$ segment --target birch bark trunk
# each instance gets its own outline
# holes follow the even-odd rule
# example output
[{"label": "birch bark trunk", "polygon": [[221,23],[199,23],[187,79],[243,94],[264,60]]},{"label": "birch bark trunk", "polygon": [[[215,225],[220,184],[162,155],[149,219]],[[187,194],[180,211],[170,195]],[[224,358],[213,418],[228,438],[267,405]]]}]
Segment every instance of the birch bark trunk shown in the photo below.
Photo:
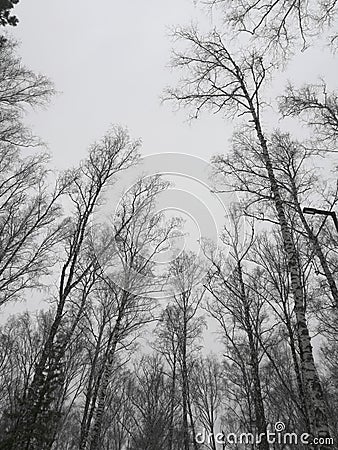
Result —
[{"label": "birch bark trunk", "polygon": [[308,407],[310,430],[310,434],[314,436],[326,437],[330,436],[328,421],[322,387],[315,364],[313,354],[313,349],[307,323],[305,311],[303,286],[298,264],[297,251],[293,241],[292,234],[289,228],[278,184],[276,179],[268,149],[267,143],[262,131],[260,121],[253,105],[251,101],[251,111],[258,139],[262,150],[262,154],[268,176],[283,240],[284,249],[287,259],[291,283],[291,288],[294,300],[296,321],[297,325],[297,335],[299,344],[301,364],[301,371],[306,391]]}]

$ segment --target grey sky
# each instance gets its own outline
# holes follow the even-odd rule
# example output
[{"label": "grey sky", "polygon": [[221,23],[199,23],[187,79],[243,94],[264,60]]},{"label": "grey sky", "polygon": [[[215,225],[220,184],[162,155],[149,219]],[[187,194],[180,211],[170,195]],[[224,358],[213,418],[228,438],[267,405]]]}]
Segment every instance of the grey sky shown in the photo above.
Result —
[{"label": "grey sky", "polygon": [[142,137],[144,152],[181,151],[203,155],[210,155],[212,149],[220,150],[226,133],[219,120],[209,119],[190,129],[185,122],[185,113],[173,115],[170,105],[161,107],[159,97],[162,90],[174,77],[167,68],[172,43],[168,37],[168,26],[180,23],[188,23],[199,15],[191,0],[171,1],[133,1],[121,2],[101,1],[95,9],[93,2],[67,1],[49,2],[39,0],[32,2],[22,0],[15,10],[21,22],[13,32],[22,43],[20,50],[26,64],[30,67],[47,75],[55,82],[56,89],[62,93],[53,100],[49,109],[29,116],[29,120],[39,135],[48,142],[57,167],[66,167],[77,162],[85,153],[87,146],[105,132],[110,123],[118,123],[128,126],[132,136]]},{"label": "grey sky", "polygon": [[[173,114],[171,105],[161,105],[159,97],[164,87],[175,82],[177,75],[171,72],[167,66],[173,44],[168,37],[169,26],[187,24],[199,20],[206,28],[212,25],[212,18],[201,14],[191,0],[152,0],[120,2],[105,0],[98,3],[75,0],[71,1],[21,0],[15,10],[20,20],[18,27],[11,31],[22,43],[20,52],[28,67],[46,74],[53,80],[60,95],[54,98],[48,110],[29,115],[29,121],[40,136],[48,143],[57,167],[68,167],[76,164],[84,155],[89,144],[105,132],[110,123],[118,123],[128,126],[132,135],[143,139],[143,150],[145,154],[167,151],[191,153],[207,159],[215,152],[225,151],[231,130],[231,123],[223,121],[221,117],[204,114],[201,119],[188,126],[185,111]],[[278,76],[269,95],[274,98],[276,92],[281,92],[284,80],[289,77],[296,81],[315,81],[318,75],[325,75],[331,84],[335,83],[337,68],[328,52],[318,49],[298,55],[291,64],[288,72]]]}]

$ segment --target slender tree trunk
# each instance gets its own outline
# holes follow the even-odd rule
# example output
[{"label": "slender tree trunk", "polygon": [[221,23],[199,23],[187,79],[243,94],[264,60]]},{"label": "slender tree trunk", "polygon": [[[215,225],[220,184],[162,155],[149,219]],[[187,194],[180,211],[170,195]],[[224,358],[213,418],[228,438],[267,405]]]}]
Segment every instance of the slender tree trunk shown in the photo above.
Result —
[{"label": "slender tree trunk", "polygon": [[215,438],[214,427],[212,422],[210,425],[211,438],[211,442],[210,444],[212,448],[212,450],[217,450],[216,442]]},{"label": "slender tree trunk", "polygon": [[107,394],[108,385],[112,374],[115,354],[117,344],[119,339],[120,333],[121,323],[123,315],[123,311],[124,310],[120,309],[114,328],[112,335],[111,345],[109,350],[107,360],[105,364],[99,390],[95,418],[92,430],[90,434],[90,450],[100,450],[100,441],[102,424],[106,398]]},{"label": "slender tree trunk", "polygon": [[253,399],[257,431],[259,435],[263,436],[258,446],[260,450],[269,450],[269,446],[266,435],[267,425],[265,414],[265,410],[263,401],[259,369],[259,361],[257,353],[257,349],[254,340],[254,334],[252,327],[248,302],[243,275],[241,263],[239,261],[237,265],[239,279],[241,300],[244,307],[244,310],[246,329],[249,342],[251,366],[251,372],[254,386],[253,393]]},{"label": "slender tree trunk", "polygon": [[211,409],[210,426],[210,430],[212,434],[212,442],[213,450],[217,450],[217,447],[215,437],[215,422],[214,411],[215,410]]},{"label": "slender tree trunk", "polygon": [[188,382],[187,375],[186,352],[186,322],[184,317],[184,324],[182,348],[182,415],[183,437],[183,444],[184,450],[189,450],[189,441],[188,416]]},{"label": "slender tree trunk", "polygon": [[286,307],[284,307],[284,313],[290,342],[289,343],[291,351],[292,358],[294,370],[295,372],[297,385],[302,409],[301,412],[303,415],[307,429],[310,429],[309,417],[308,408],[306,397],[306,393],[304,389],[304,386],[298,359],[295,340],[291,322],[290,318],[286,310]]},{"label": "slender tree trunk", "polygon": [[315,364],[313,355],[313,351],[305,314],[304,297],[302,281],[299,271],[297,253],[285,214],[284,207],[268,150],[266,141],[262,132],[259,119],[251,102],[252,106],[251,110],[258,138],[262,149],[262,153],[269,179],[282,236],[285,251],[287,258],[291,282],[291,288],[295,305],[295,313],[297,325],[297,332],[300,351],[302,376],[306,387],[306,394],[309,396],[308,401],[308,407],[310,428],[309,433],[314,436],[329,437],[330,435],[322,387],[320,381]]},{"label": "slender tree trunk", "polygon": [[196,439],[195,425],[193,416],[192,411],[191,403],[190,398],[190,394],[189,383],[187,383],[188,393],[187,398],[188,396],[188,410],[189,414],[190,422],[192,433],[192,437],[194,450],[198,450],[198,447]]},{"label": "slender tree trunk", "polygon": [[176,355],[175,353],[174,357],[172,373],[171,393],[170,404],[170,417],[168,443],[168,450],[172,450],[173,444],[174,421],[174,407],[175,403],[176,381]]},{"label": "slender tree trunk", "polygon": [[[95,403],[95,390],[93,394],[93,385],[95,376],[95,372],[97,369],[97,365],[104,328],[102,325],[98,338],[97,343],[93,360],[91,367],[86,396],[86,400],[83,414],[81,423],[80,440],[79,450],[85,450],[90,426],[90,408],[91,404]],[[96,380],[97,384],[100,380]]]}]

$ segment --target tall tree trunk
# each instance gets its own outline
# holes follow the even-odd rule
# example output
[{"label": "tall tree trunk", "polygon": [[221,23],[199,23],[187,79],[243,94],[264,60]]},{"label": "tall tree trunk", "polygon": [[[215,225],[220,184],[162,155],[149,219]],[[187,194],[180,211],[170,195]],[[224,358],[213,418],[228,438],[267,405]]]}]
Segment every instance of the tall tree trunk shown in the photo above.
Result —
[{"label": "tall tree trunk", "polygon": [[308,406],[306,398],[306,393],[304,387],[304,381],[303,381],[299,364],[294,333],[289,315],[286,309],[286,305],[284,305],[284,312],[286,324],[289,336],[289,343],[291,351],[292,358],[294,370],[295,372],[297,385],[298,389],[298,393],[300,398],[301,413],[303,414],[304,419],[307,429],[310,429]]},{"label": "tall tree trunk", "polygon": [[188,389],[187,366],[187,360],[186,362],[187,357],[186,338],[187,333],[186,314],[185,307],[184,310],[183,324],[182,349],[182,415],[183,437],[183,446],[184,450],[189,450],[189,444],[190,438],[189,439],[188,417]]},{"label": "tall tree trunk", "polygon": [[262,132],[259,118],[251,101],[251,112],[254,122],[257,135],[262,151],[263,160],[264,160],[270,183],[271,191],[273,195],[275,207],[280,225],[284,248],[287,259],[291,282],[291,288],[294,300],[297,326],[297,333],[300,351],[302,377],[306,388],[306,393],[308,397],[308,408],[310,429],[309,433],[314,436],[326,437],[330,436],[328,421],[322,387],[320,381],[315,364],[313,355],[313,351],[305,314],[304,294],[301,275],[299,271],[297,252],[286,217],[283,203],[276,178],[274,172],[265,138]]}]

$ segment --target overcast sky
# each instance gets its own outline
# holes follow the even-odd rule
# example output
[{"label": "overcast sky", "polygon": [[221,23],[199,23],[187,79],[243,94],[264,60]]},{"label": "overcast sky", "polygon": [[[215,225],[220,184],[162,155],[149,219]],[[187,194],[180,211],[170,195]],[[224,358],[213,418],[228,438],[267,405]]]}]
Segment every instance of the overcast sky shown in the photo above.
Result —
[{"label": "overcast sky", "polygon": [[[89,145],[104,134],[110,124],[117,123],[128,127],[133,138],[142,138],[144,155],[166,152],[180,152],[198,156],[208,160],[212,154],[227,151],[229,147],[228,140],[231,135],[232,123],[214,115],[204,114],[200,120],[187,124],[187,111],[173,112],[172,104],[161,105],[160,96],[166,85],[174,85],[178,75],[169,70],[168,64],[173,43],[169,37],[169,27],[199,22],[206,29],[213,26],[212,16],[201,13],[194,5],[192,0],[136,0],[118,1],[104,0],[96,3],[76,0],[69,1],[21,0],[15,11],[21,22],[16,28],[8,30],[21,42],[19,52],[26,66],[51,78],[59,92],[47,110],[30,113],[27,118],[34,130],[48,144],[56,168],[65,168],[76,166],[80,159],[84,158]],[[269,88],[269,95],[271,99],[282,92],[287,78],[299,84],[306,82],[316,82],[319,76],[324,76],[331,88],[336,87],[338,65],[328,50],[320,46],[304,53],[298,53],[290,64],[286,72],[275,76],[273,86]],[[271,127],[284,126],[281,122],[273,123],[268,113],[264,120]],[[298,135],[304,133],[298,125],[293,124],[292,128]],[[192,194],[199,195],[198,190],[192,187]]]},{"label": "overcast sky", "polygon": [[[104,0],[96,3],[76,0],[69,1],[21,0],[15,11],[20,20],[18,27],[10,30],[21,42],[20,52],[27,66],[50,77],[60,94],[54,98],[48,110],[29,115],[29,121],[37,132],[48,144],[57,167],[68,167],[76,164],[83,157],[89,144],[103,134],[112,122],[128,126],[133,137],[142,137],[144,154],[168,151],[189,153],[208,159],[213,153],[226,151],[232,124],[225,121],[219,116],[204,114],[202,119],[190,125],[186,122],[186,112],[173,113],[172,105],[160,103],[160,96],[164,87],[175,82],[178,76],[167,68],[173,43],[168,36],[170,27],[198,21],[207,28],[212,26],[212,17],[201,13],[192,0],[136,0],[118,1]],[[281,92],[284,81],[289,78],[297,82],[315,81],[318,75],[325,75],[330,85],[334,85],[338,67],[328,52],[321,48],[296,55],[287,72],[278,76],[270,95]]]},{"label": "overcast sky", "polygon": [[174,77],[167,68],[172,43],[168,37],[169,26],[190,22],[199,15],[191,0],[163,1],[128,1],[120,2],[104,0],[98,3],[82,1],[70,1],[22,0],[15,10],[21,22],[13,32],[22,43],[20,52],[27,66],[48,76],[53,80],[60,95],[54,98],[49,109],[29,116],[30,122],[41,137],[48,142],[57,166],[66,167],[77,162],[83,156],[89,144],[103,134],[111,123],[119,123],[128,127],[132,136],[143,138],[145,153],[176,151],[209,155],[212,149],[221,146],[226,134],[220,119],[213,118],[191,128],[185,123],[186,114],[173,115],[171,106],[161,106],[159,97],[163,89]]}]

